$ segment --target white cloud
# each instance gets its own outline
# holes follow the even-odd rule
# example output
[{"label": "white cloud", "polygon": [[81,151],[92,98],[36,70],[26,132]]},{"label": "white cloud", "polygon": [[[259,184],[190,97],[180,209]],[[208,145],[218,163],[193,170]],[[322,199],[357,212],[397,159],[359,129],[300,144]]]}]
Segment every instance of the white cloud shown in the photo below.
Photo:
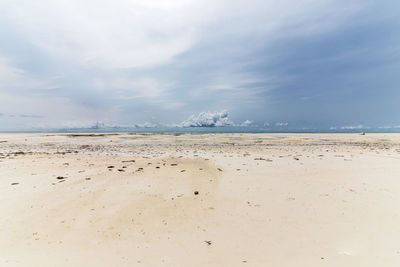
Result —
[{"label": "white cloud", "polygon": [[228,126],[232,126],[233,124],[234,123],[229,120],[229,115],[227,111],[222,111],[218,112],[201,112],[200,114],[191,116],[185,121],[181,123],[181,126],[186,127],[211,127]]},{"label": "white cloud", "polygon": [[95,121],[91,120],[84,120],[77,119],[75,120],[65,120],[58,122],[51,122],[45,121],[33,124],[30,125],[31,128],[38,130],[59,129],[75,129],[79,128],[84,129],[91,129],[89,128],[95,129],[96,123]]},{"label": "white cloud", "polygon": [[0,90],[0,103],[1,111],[5,114],[34,114],[35,118],[18,116],[13,115],[13,117],[7,115],[1,117],[0,130],[17,130],[22,129],[37,128],[41,125],[48,128],[59,128],[64,126],[66,122],[75,123],[76,121],[93,122],[99,117],[106,117],[106,111],[100,110],[95,110],[79,105],[72,103],[67,97],[60,97],[37,95],[20,95],[12,94],[8,92]]},{"label": "white cloud", "polygon": [[13,27],[37,46],[55,58],[76,62],[88,67],[107,69],[147,67],[169,62],[176,56],[187,51],[200,41],[209,38],[214,39],[223,34],[227,36],[246,36],[257,34],[269,36],[271,40],[283,35],[296,35],[313,34],[330,30],[343,23],[348,17],[359,9],[361,1],[351,3],[331,0],[326,1],[312,0],[291,1],[255,0],[250,3],[243,0],[217,0],[213,1],[199,0],[150,1],[132,0],[116,0],[112,1],[96,0],[81,1],[77,0],[39,0],[35,1],[25,0],[14,0],[0,2],[0,15],[12,23]]},{"label": "white cloud", "polygon": [[134,127],[141,128],[154,128],[158,126],[158,125],[153,123],[147,122],[140,124],[134,124]]},{"label": "white cloud", "polygon": [[166,5],[165,3],[157,4],[153,0],[151,5],[144,1],[119,0],[113,1],[99,1],[91,0],[87,1],[67,0],[53,1],[49,0],[29,1],[19,0],[0,3],[0,8],[8,12],[3,15],[11,20],[20,32],[25,35],[37,46],[56,58],[73,61],[86,66],[105,69],[141,67],[165,63],[177,55],[188,50],[194,42],[194,36],[192,30],[192,25],[184,22],[190,22],[190,18],[185,11],[188,5],[193,7],[193,1],[176,1]]},{"label": "white cloud", "polygon": [[241,126],[248,126],[254,123],[253,122],[252,120],[246,120],[239,125]]},{"label": "white cloud", "polygon": [[108,122],[89,120],[82,120],[76,119],[78,120],[69,120],[58,123],[46,123],[48,122],[32,124],[31,127],[35,129],[40,129],[44,130],[49,129],[82,129],[103,130],[114,130],[123,129],[146,128],[154,128],[160,125],[148,122],[142,123],[124,124],[120,124],[112,122]]},{"label": "white cloud", "polygon": [[24,118],[44,118],[43,116],[32,114],[20,114],[19,117]]},{"label": "white cloud", "polygon": [[277,126],[282,127],[288,126],[290,124],[287,122],[278,122],[274,124]]},{"label": "white cloud", "polygon": [[115,95],[119,98],[125,99],[144,98],[154,98],[162,96],[166,92],[168,88],[172,86],[172,83],[161,82],[153,78],[149,77],[132,78],[120,76],[121,77],[103,78],[99,78],[94,81],[92,85],[94,89],[103,90],[109,90],[114,91],[114,95]]},{"label": "white cloud", "polygon": [[7,58],[0,56],[0,90],[5,91],[25,90],[29,89],[40,90],[45,90],[57,88],[52,79],[48,80],[43,80],[33,77],[33,75],[24,70],[14,66]]},{"label": "white cloud", "polygon": [[[300,0],[296,1],[256,0],[250,2],[242,0],[171,0],[167,1],[151,0],[84,0],[0,0],[0,21],[6,31],[15,38],[19,51],[25,48],[35,54],[31,57],[25,54],[19,56],[31,67],[37,65],[44,76],[52,66],[51,74],[60,70],[65,78],[62,82],[50,77],[43,79],[28,72],[12,62],[0,57],[0,104],[5,112],[12,114],[37,114],[46,118],[47,125],[61,125],[64,121],[74,125],[74,118],[80,118],[86,124],[101,120],[121,118],[126,121],[138,119],[142,112],[130,113],[134,109],[147,112],[146,116],[172,117],[164,111],[171,112],[190,107],[190,100],[196,104],[204,100],[204,110],[209,109],[213,101],[205,102],[207,98],[218,99],[219,105],[226,108],[243,107],[237,103],[255,107],[255,103],[264,108],[265,91],[279,87],[290,78],[273,72],[249,71],[249,66],[258,66],[260,60],[267,61],[275,56],[264,52],[262,57],[255,59],[254,55],[269,45],[275,45],[278,38],[323,33],[346,24],[346,20],[366,2],[359,0],[349,1],[339,0]],[[214,126],[233,125],[225,112],[205,112],[186,120],[186,124],[197,126],[209,125]],[[19,89],[33,90],[51,89],[60,88],[52,96],[44,95],[16,97],[12,91]],[[203,73],[191,81],[186,75],[198,69]],[[223,64],[227,59],[231,59],[230,64]],[[18,124],[11,122],[10,127]],[[127,112],[131,118],[127,119]]]},{"label": "white cloud", "polygon": [[354,125],[346,126],[342,126],[341,129],[345,130],[358,129],[362,129],[367,127],[364,127],[364,126],[360,124],[361,125]]},{"label": "white cloud", "polygon": [[162,104],[161,107],[162,109],[167,110],[179,110],[186,105],[184,104],[186,103],[178,102],[167,102],[169,103]]}]

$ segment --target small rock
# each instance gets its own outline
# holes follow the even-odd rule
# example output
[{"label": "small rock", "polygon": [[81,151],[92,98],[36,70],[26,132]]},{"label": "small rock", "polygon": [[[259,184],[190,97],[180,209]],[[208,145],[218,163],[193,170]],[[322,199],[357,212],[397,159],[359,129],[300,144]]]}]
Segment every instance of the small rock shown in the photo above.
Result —
[{"label": "small rock", "polygon": [[199,191],[194,191],[194,195],[198,195],[199,193]]}]

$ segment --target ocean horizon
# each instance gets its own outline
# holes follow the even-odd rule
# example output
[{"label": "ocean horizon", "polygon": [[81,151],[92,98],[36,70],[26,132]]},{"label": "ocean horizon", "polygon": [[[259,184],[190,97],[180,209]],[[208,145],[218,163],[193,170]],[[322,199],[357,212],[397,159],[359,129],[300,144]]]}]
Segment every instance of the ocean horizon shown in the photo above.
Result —
[{"label": "ocean horizon", "polygon": [[281,129],[252,126],[221,126],[219,127],[139,127],[125,128],[121,127],[99,128],[71,128],[49,129],[4,130],[0,131],[0,133],[205,133],[203,134],[210,133],[400,133],[400,128],[368,128],[338,129],[305,129],[293,128]]}]

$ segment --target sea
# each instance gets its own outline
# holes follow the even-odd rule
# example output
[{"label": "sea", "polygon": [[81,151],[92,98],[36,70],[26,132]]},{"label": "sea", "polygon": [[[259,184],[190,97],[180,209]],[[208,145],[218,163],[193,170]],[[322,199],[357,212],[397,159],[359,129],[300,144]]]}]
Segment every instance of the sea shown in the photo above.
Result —
[{"label": "sea", "polygon": [[400,128],[369,128],[323,129],[288,128],[290,127],[282,128],[275,128],[252,126],[235,126],[213,127],[161,127],[135,127],[131,128],[115,127],[103,127],[81,128],[48,129],[34,129],[19,131],[1,131],[4,133],[28,132],[33,133],[35,132],[40,133],[95,133],[168,133],[400,133]]}]

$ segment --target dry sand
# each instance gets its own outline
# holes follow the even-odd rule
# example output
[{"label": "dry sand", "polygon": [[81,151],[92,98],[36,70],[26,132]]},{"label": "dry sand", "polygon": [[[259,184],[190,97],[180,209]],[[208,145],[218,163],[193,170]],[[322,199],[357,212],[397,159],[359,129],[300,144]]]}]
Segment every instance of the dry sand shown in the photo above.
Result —
[{"label": "dry sand", "polygon": [[29,134],[0,134],[0,266],[353,266],[400,266],[400,134],[240,134]]}]

